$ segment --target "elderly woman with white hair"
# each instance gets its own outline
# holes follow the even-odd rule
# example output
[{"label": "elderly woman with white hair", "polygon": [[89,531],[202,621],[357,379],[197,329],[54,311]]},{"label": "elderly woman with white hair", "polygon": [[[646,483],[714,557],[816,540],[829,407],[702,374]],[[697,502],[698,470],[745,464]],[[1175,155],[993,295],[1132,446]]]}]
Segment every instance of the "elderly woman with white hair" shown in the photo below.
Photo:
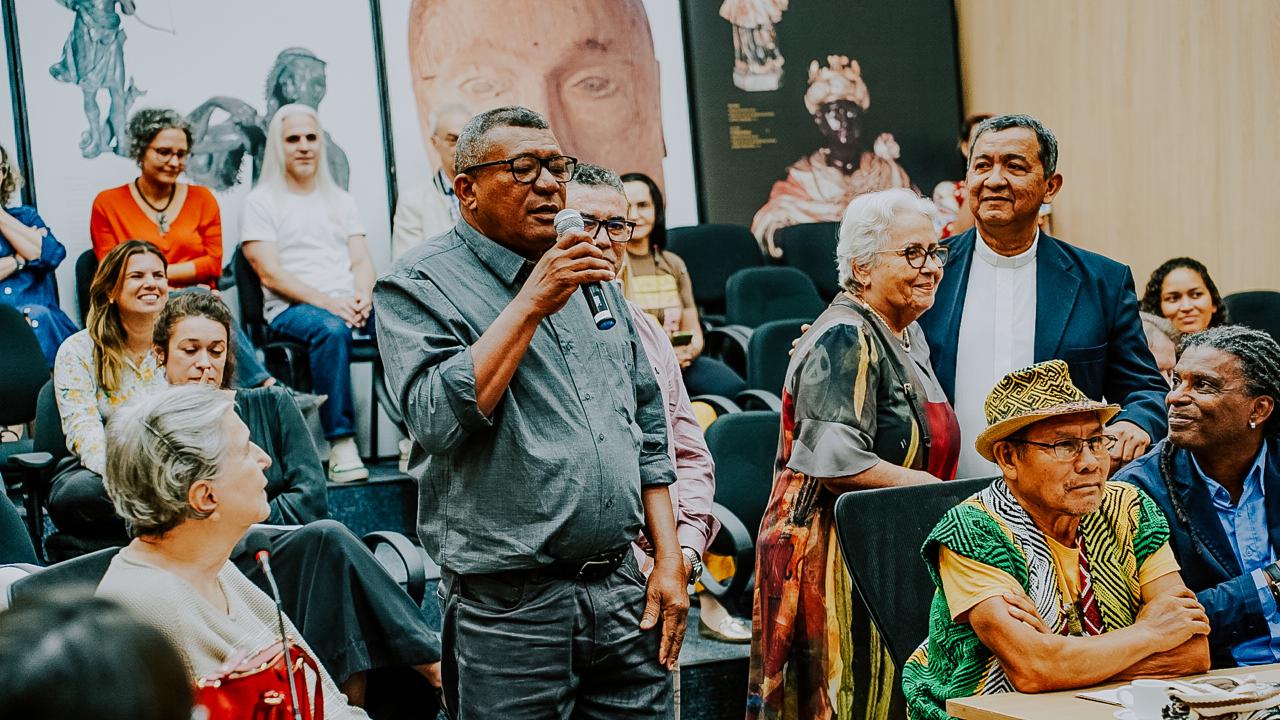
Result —
[{"label": "elderly woman with white hair", "polygon": [[[833,528],[833,505],[838,494],[861,489],[926,483],[953,479],[959,451],[959,425],[930,366],[928,346],[916,320],[932,306],[947,257],[947,247],[938,244],[932,223],[933,205],[907,190],[895,189],[861,195],[849,204],[840,226],[836,260],[843,290],[798,342],[783,385],[783,412],[772,494],[762,522],[758,541],[748,718],[852,718],[853,708],[867,707],[866,718],[888,716],[894,667],[870,624],[866,609],[854,606],[850,581]],[[850,627],[856,620],[860,630],[849,643]]]},{"label": "elderly woman with white hair", "polygon": [[[263,521],[270,513],[263,470],[271,464],[268,455],[249,440],[249,429],[235,412],[233,394],[200,384],[175,386],[136,400],[114,415],[108,426],[106,489],[117,512],[129,525],[134,539],[114,557],[96,593],[116,600],[167,636],[184,656],[192,680],[217,672],[231,657],[250,657],[271,646],[280,635],[275,602],[241,573],[229,559],[233,549],[252,524]],[[366,718],[364,711],[350,705],[322,666],[317,665],[327,718]],[[283,622],[290,641],[316,657],[287,616]],[[308,678],[306,688],[316,688],[315,678]]]}]

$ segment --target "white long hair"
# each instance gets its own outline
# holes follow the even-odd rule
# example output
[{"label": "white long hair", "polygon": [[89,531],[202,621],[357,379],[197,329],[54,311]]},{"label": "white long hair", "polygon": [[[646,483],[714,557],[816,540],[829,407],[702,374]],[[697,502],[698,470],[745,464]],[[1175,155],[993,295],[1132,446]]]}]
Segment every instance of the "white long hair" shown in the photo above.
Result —
[{"label": "white long hair", "polygon": [[283,123],[286,118],[299,115],[310,117],[315,124],[318,136],[316,156],[317,168],[315,179],[315,189],[323,195],[331,208],[343,192],[334,181],[329,168],[323,126],[316,110],[306,104],[294,103],[281,106],[271,119],[268,127],[262,168],[254,188],[262,188],[274,195],[281,196],[287,191],[285,152],[283,142]]}]

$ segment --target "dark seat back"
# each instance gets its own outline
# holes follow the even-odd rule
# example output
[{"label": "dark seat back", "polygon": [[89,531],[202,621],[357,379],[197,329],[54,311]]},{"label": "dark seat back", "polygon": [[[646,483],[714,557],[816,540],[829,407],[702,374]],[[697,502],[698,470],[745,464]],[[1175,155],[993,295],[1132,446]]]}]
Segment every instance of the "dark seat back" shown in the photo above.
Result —
[{"label": "dark seat back", "polygon": [[814,318],[801,318],[770,321],[761,325],[754,330],[748,342],[747,357],[747,384],[749,388],[768,391],[781,397],[782,387],[791,357],[790,353],[791,343],[801,335],[801,326]]},{"label": "dark seat back", "polygon": [[729,510],[740,519],[755,540],[768,502],[773,482],[773,470],[780,424],[780,414],[772,411],[743,411],[720,416],[706,432],[706,441],[716,467],[715,501]]},{"label": "dark seat back", "polygon": [[242,327],[254,345],[260,347],[266,343],[267,328],[263,313],[264,296],[259,277],[238,246],[233,255],[231,265],[236,287]]},{"label": "dark seat back", "polygon": [[775,235],[775,242],[782,250],[785,264],[805,272],[814,283],[821,297],[828,302],[840,292],[835,254],[838,240],[839,222],[819,222],[799,224],[780,228]]},{"label": "dark seat back", "polygon": [[755,238],[747,228],[731,224],[704,224],[695,226],[671,228],[668,233],[667,249],[680,257],[685,263],[689,274],[695,301],[705,314],[721,315],[725,313],[725,291],[727,279],[739,269],[762,266],[764,261]]},{"label": "dark seat back", "polygon": [[10,305],[0,305],[0,338],[3,338],[4,350],[0,354],[0,400],[0,426],[27,424],[36,418],[37,398],[41,388],[49,379],[50,369],[33,330],[22,313]]},{"label": "dark seat back", "polygon": [[1267,332],[1280,343],[1280,292],[1260,290],[1234,293],[1225,297],[1224,301],[1227,307],[1230,322]]},{"label": "dark seat back", "polygon": [[70,455],[61,423],[60,415],[56,402],[55,389],[51,379],[40,388],[37,401],[32,451],[49,453],[53,458],[55,465],[61,459]]},{"label": "dark seat back", "polygon": [[55,564],[15,582],[10,588],[10,605],[15,607],[23,603],[34,602],[47,594],[56,592],[61,593],[71,590],[82,590],[92,593],[98,585],[116,554],[120,551],[119,547],[106,548]]},{"label": "dark seat back", "polygon": [[935,588],[920,553],[923,542],[947,510],[992,483],[992,477],[922,485],[857,491],[841,494],[835,505],[835,521],[841,549],[853,580],[854,593],[863,600],[899,671],[913,651],[928,635],[928,619]]},{"label": "dark seat back", "polygon": [[90,301],[90,287],[98,266],[99,262],[93,250],[89,249],[81,253],[78,257],[75,264],[75,272],[76,294],[81,326],[86,324]]},{"label": "dark seat back", "polygon": [[803,272],[791,267],[761,267],[739,270],[728,279],[725,292],[726,310],[725,320],[729,324],[756,328],[768,321],[784,319],[805,318],[810,321],[818,316],[826,306],[809,277]]}]

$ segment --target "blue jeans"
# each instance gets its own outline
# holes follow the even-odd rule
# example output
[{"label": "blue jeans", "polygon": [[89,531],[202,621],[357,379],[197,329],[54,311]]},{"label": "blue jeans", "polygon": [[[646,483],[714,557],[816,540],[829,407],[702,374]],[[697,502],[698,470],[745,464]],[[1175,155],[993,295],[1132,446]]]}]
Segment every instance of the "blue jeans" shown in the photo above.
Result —
[{"label": "blue jeans", "polygon": [[[333,440],[355,435],[353,392],[350,370],[352,331],[341,318],[323,309],[307,304],[294,304],[275,317],[269,324],[273,332],[307,346],[309,363],[314,393],[329,396],[320,408],[320,420],[326,439]],[[370,317],[369,328],[373,321]]]}]

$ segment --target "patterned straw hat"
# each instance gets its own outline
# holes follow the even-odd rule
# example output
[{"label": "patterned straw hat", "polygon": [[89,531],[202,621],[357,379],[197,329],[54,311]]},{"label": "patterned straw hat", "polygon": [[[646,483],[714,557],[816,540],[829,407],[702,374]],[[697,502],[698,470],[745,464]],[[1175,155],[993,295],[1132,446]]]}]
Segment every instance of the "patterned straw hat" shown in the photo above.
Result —
[{"label": "patterned straw hat", "polygon": [[989,426],[974,440],[978,453],[989,461],[995,461],[992,449],[993,444],[1036,422],[1054,416],[1086,412],[1098,412],[1103,425],[1120,411],[1120,406],[1092,400],[1073,384],[1066,362],[1054,359],[1007,374],[988,395],[985,405],[985,414]]}]

